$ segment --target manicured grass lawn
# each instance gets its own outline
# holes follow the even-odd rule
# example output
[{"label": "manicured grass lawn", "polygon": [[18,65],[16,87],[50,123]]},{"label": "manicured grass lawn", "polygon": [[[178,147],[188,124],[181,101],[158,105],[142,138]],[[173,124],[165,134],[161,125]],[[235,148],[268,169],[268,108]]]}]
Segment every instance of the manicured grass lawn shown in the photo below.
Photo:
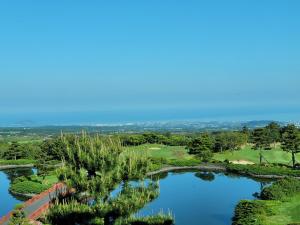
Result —
[{"label": "manicured grass lawn", "polygon": [[[215,153],[213,158],[216,160],[221,161],[227,160],[231,161],[236,160],[245,160],[250,161],[255,163],[259,163],[259,151],[252,149],[248,146],[243,149],[238,151],[226,151],[222,153]],[[264,157],[270,163],[279,163],[286,164],[291,163],[291,154],[282,150],[283,149],[277,148],[275,149],[262,151],[262,153]],[[300,154],[298,154],[297,157],[297,161],[299,161],[300,163]]]},{"label": "manicured grass lawn", "polygon": [[[145,145],[127,147],[127,148],[138,152],[145,153],[149,154],[150,157],[157,159],[162,158],[168,160],[192,160],[196,158],[191,155],[190,156],[184,146],[168,146],[156,144],[143,144]],[[259,163],[259,151],[251,149],[251,146],[247,146],[241,150],[235,151],[226,151],[222,153],[215,153],[213,159],[217,161],[222,161],[227,160],[231,161],[236,160],[245,160],[253,162],[257,164]],[[265,159],[270,163],[277,163],[286,164],[291,163],[291,153],[286,152],[279,148],[274,148],[276,149],[262,151]],[[300,162],[300,153],[297,156],[297,161]]]},{"label": "manicured grass lawn", "polygon": [[57,176],[53,174],[54,175],[50,174],[52,175],[47,175],[43,180],[43,177],[41,176],[34,175],[29,178],[31,179],[17,180],[11,184],[10,190],[11,190],[18,193],[33,194],[38,194],[46,190],[58,182]]},{"label": "manicured grass lawn", "polygon": [[156,158],[175,159],[190,159],[194,158],[191,154],[190,156],[184,146],[170,146],[155,144],[143,144],[145,145],[127,147],[127,149],[130,149],[135,151],[149,154],[150,157]]},{"label": "manicured grass lawn", "polygon": [[297,194],[297,195],[285,201],[266,201],[267,205],[272,209],[272,214],[274,215],[266,217],[264,223],[270,225],[285,225],[291,223],[296,223],[296,222],[300,223],[300,194]]},{"label": "manicured grass lawn", "polygon": [[0,160],[0,165],[19,165],[34,164],[35,162],[35,160],[27,159],[20,159],[16,160]]}]

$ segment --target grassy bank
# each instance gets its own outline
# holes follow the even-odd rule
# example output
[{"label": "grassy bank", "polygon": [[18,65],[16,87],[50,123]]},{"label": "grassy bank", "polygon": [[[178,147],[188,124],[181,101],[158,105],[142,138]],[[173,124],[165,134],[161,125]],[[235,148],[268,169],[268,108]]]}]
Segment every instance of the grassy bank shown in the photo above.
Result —
[{"label": "grassy bank", "polygon": [[188,153],[187,149],[183,146],[169,146],[157,144],[143,144],[145,145],[127,147],[128,150],[132,150],[139,153],[144,154],[148,154],[153,160],[155,164],[167,165],[178,166],[191,166],[198,165],[201,161],[198,159],[193,155],[188,154]]},{"label": "grassy bank", "polygon": [[1,159],[0,162],[0,166],[9,165],[24,165],[33,164],[37,161],[30,159],[26,159],[10,160],[5,160]]},{"label": "grassy bank", "polygon": [[57,182],[58,182],[57,177],[54,173],[51,174],[44,177],[35,175],[34,175],[27,177],[20,177],[14,180],[10,187],[10,191],[14,193],[23,194],[38,194],[46,190],[52,186]]},{"label": "grassy bank", "polygon": [[274,182],[271,186],[264,188],[261,194],[261,198],[265,200],[246,200],[240,201],[235,210],[235,215],[233,219],[233,225],[281,225],[294,224],[292,225],[300,224],[300,180],[289,178]]},{"label": "grassy bank", "polygon": [[[259,162],[259,155],[260,151],[254,150],[249,146],[247,146],[243,148],[243,149],[235,151],[227,151],[220,153],[215,153],[213,159],[219,161],[223,161],[227,160],[229,161],[240,160],[244,160],[252,162],[258,164]],[[291,154],[287,152],[286,152],[279,148],[274,148],[276,149],[268,150],[263,150],[262,153],[263,157],[270,163],[281,164],[291,164]],[[297,155],[297,161],[300,161],[300,155]]]},{"label": "grassy bank", "polygon": [[[189,155],[187,149],[183,146],[169,146],[157,144],[145,144],[143,145],[127,147],[127,149],[133,150],[135,151],[149,154],[149,156],[155,159],[163,159],[169,161],[184,161],[195,160],[195,156]],[[213,160],[222,162],[226,160],[231,161],[240,160],[244,160],[252,162],[258,164],[260,156],[259,158],[260,151],[255,150],[251,149],[251,147],[247,145],[243,149],[234,151],[226,151],[219,153],[214,153]],[[282,150],[281,148],[277,147],[271,150],[262,150],[263,157],[268,161],[263,161],[272,164],[285,164],[287,165],[291,163],[291,154]],[[296,155],[296,160],[300,162],[300,154]]]},{"label": "grassy bank", "polygon": [[255,175],[268,175],[273,176],[271,175],[278,176],[289,176],[300,177],[300,170],[295,170],[291,168],[283,166],[265,165],[244,165],[232,164],[228,164],[227,166],[226,164],[227,171],[230,172],[243,175],[250,175],[248,176]]},{"label": "grassy bank", "polygon": [[296,223],[300,224],[300,193],[283,201],[266,201],[266,206],[270,209],[271,209],[272,213],[264,218],[264,223],[270,225],[284,225],[289,224]]}]

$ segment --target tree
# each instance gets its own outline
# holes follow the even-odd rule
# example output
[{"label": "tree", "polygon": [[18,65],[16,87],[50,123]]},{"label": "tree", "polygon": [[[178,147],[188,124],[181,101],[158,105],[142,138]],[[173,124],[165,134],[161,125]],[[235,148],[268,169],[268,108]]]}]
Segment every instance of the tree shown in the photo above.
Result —
[{"label": "tree", "polygon": [[[43,141],[40,147],[42,153],[41,155],[43,156],[47,156],[48,160],[59,160],[63,157],[64,151],[65,146],[60,137],[58,137],[51,139],[47,139]],[[70,136],[66,135],[65,138],[70,140],[71,143],[72,136]]]},{"label": "tree", "polygon": [[292,124],[285,126],[284,131],[282,137],[282,141],[281,143],[283,150],[291,153],[292,155],[292,162],[294,169],[296,164],[295,154],[300,152],[300,135],[298,130],[296,126]]},{"label": "tree", "polygon": [[9,147],[5,153],[4,151],[3,157],[4,159],[11,160],[16,160],[22,158],[26,155],[26,149],[25,151],[24,146],[21,146],[18,142],[14,141],[9,145]]},{"label": "tree", "polygon": [[194,154],[202,160],[204,161],[208,161],[212,158],[213,154],[212,151],[214,143],[212,138],[209,134],[205,133],[201,135],[201,136],[194,139],[189,143],[187,147],[189,154]]},{"label": "tree", "polygon": [[126,146],[136,146],[146,143],[146,140],[144,136],[140,134],[133,134],[131,135],[127,134],[122,136],[121,137],[122,143]]},{"label": "tree", "polygon": [[263,157],[262,153],[262,150],[270,150],[271,148],[271,142],[272,142],[269,135],[268,134],[267,130],[264,128],[258,128],[254,130],[252,134],[252,140],[254,145],[253,148],[260,151],[259,155],[260,157],[260,165],[262,162]]},{"label": "tree", "polygon": [[274,144],[275,147],[276,142],[279,142],[280,140],[280,126],[279,124],[275,122],[271,122],[270,124],[265,127],[268,137],[269,135],[270,142]]},{"label": "tree", "polygon": [[221,152],[227,150],[236,150],[240,148],[243,145],[247,143],[247,136],[244,134],[240,132],[220,132],[222,133],[218,133],[215,137],[215,141],[214,150],[216,152]]},{"label": "tree", "polygon": [[[109,139],[102,139],[98,136],[89,136],[84,134],[80,136],[75,136],[71,139],[62,137],[66,147],[64,155],[64,167],[61,168],[59,177],[61,181],[65,182],[68,190],[67,194],[56,200],[54,205],[51,205],[47,218],[51,224],[64,224],[68,225],[81,224],[100,224],[104,225],[119,224],[138,224],[137,222],[127,223],[130,215],[135,213],[147,203],[157,197],[159,193],[157,183],[153,181],[148,181],[146,185],[143,181],[150,168],[150,161],[147,156],[128,151],[121,147],[120,141]],[[117,195],[111,198],[111,191],[118,189],[120,190]],[[132,185],[131,180],[141,181]]]},{"label": "tree", "polygon": [[251,133],[248,127],[247,126],[243,126],[241,132],[241,133],[245,135],[246,139],[246,142],[248,142],[249,138]]}]

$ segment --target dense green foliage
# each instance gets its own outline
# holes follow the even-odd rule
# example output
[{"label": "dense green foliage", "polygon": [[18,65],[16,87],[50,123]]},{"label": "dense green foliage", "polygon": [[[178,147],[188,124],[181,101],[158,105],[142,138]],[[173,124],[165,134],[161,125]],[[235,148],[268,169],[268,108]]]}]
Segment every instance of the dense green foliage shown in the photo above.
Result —
[{"label": "dense green foliage", "polygon": [[55,175],[50,175],[43,177],[44,178],[34,175],[30,175],[32,176],[22,176],[12,180],[12,185],[11,183],[10,189],[13,193],[24,194],[38,194],[46,190],[52,186],[53,184],[57,182],[57,179]]},{"label": "dense green foliage", "polygon": [[300,204],[299,205],[300,193],[300,180],[293,178],[285,178],[279,180],[264,188],[259,196],[264,200],[251,200],[247,201],[243,200],[239,202],[235,209],[235,214],[233,218],[233,225],[276,225],[297,224],[300,218],[299,214],[299,210]]},{"label": "dense green foliage", "polygon": [[[65,146],[64,160],[65,162],[64,166],[60,171],[60,179],[66,183],[70,192],[69,195],[57,200],[51,207],[47,218],[51,224],[105,224],[123,224],[130,216],[141,208],[148,202],[157,197],[159,193],[157,184],[153,181],[149,181],[145,184],[143,181],[147,172],[151,168],[150,161],[147,156],[124,150],[121,145],[117,140],[100,138],[99,136],[89,136],[85,134],[79,136],[63,136],[62,139]],[[113,197],[109,194],[119,186],[120,192]],[[139,180],[134,185],[130,182],[133,180]],[[161,224],[165,224],[163,220]],[[93,203],[90,203],[91,198]]]},{"label": "dense green foliage", "polygon": [[293,168],[296,165],[295,154],[300,152],[300,133],[296,127],[294,126],[296,125],[288,125],[288,126],[284,128],[282,136],[282,146],[283,150],[287,151],[292,153],[292,158]]},{"label": "dense green foliage", "polygon": [[11,185],[10,190],[11,191],[14,193],[25,194],[36,194],[40,193],[49,188],[50,188],[50,186],[46,186],[40,183],[32,181],[26,180],[24,181],[15,183]]},{"label": "dense green foliage", "polygon": [[234,218],[233,216],[232,223],[234,225],[263,225],[262,221],[262,217],[266,214],[268,210],[267,207],[263,201],[251,201],[243,200],[238,203],[238,204],[235,209]]},{"label": "dense green foliage", "polygon": [[213,155],[212,150],[214,142],[210,135],[206,133],[205,133],[194,139],[188,144],[187,149],[189,150],[189,154],[193,154],[195,155],[203,161],[207,162],[208,161],[212,158]]},{"label": "dense green foliage", "polygon": [[294,170],[290,168],[283,166],[276,166],[270,165],[272,166],[262,165],[243,165],[233,164],[229,164],[227,165],[226,165],[228,173],[229,172],[236,173],[246,175],[269,175],[288,176],[300,176],[300,170]]},{"label": "dense green foliage", "polygon": [[31,225],[32,223],[27,219],[24,211],[23,210],[23,205],[17,205],[14,210],[13,210],[9,221],[9,225]]},{"label": "dense green foliage", "polygon": [[118,223],[115,225],[170,225],[174,224],[174,220],[171,215],[168,215],[160,214],[156,216],[149,216],[140,218],[134,217],[132,217],[118,224]]},{"label": "dense green foliage", "polygon": [[214,146],[213,148],[214,152],[222,152],[227,150],[231,150],[231,151],[235,150],[239,150],[241,147],[247,143],[248,135],[242,132],[233,132],[229,131],[227,132],[220,132],[215,135],[215,141]]},{"label": "dense green foliage", "polygon": [[[20,143],[16,141],[12,141],[14,142],[4,144],[4,148],[2,150],[2,154],[1,158],[8,160],[28,159],[33,159],[40,153],[40,149],[38,144],[36,143]],[[1,154],[1,150],[0,152]]]},{"label": "dense green foliage", "polygon": [[149,144],[162,144],[172,146],[185,146],[189,143],[191,139],[190,135],[178,134],[172,134],[168,132],[166,133],[162,133],[146,132],[148,133],[136,134],[126,134],[120,135],[120,139],[123,145],[126,146],[135,146],[144,144],[148,143]]},{"label": "dense green foliage", "polygon": [[265,187],[261,193],[261,198],[265,200],[282,200],[288,197],[295,195],[296,193],[300,193],[300,181],[299,179],[291,178],[285,178],[287,179],[282,179],[275,182],[270,186],[269,187]]}]

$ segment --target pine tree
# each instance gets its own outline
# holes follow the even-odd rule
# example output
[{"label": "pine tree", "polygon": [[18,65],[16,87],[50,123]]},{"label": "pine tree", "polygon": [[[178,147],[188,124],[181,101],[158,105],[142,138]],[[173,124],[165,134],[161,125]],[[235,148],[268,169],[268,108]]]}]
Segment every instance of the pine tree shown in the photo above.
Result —
[{"label": "pine tree", "polygon": [[294,168],[296,164],[296,161],[295,154],[300,152],[300,135],[298,130],[296,126],[292,124],[285,126],[284,131],[282,137],[282,146],[283,150],[291,153],[292,155],[292,162]]}]

